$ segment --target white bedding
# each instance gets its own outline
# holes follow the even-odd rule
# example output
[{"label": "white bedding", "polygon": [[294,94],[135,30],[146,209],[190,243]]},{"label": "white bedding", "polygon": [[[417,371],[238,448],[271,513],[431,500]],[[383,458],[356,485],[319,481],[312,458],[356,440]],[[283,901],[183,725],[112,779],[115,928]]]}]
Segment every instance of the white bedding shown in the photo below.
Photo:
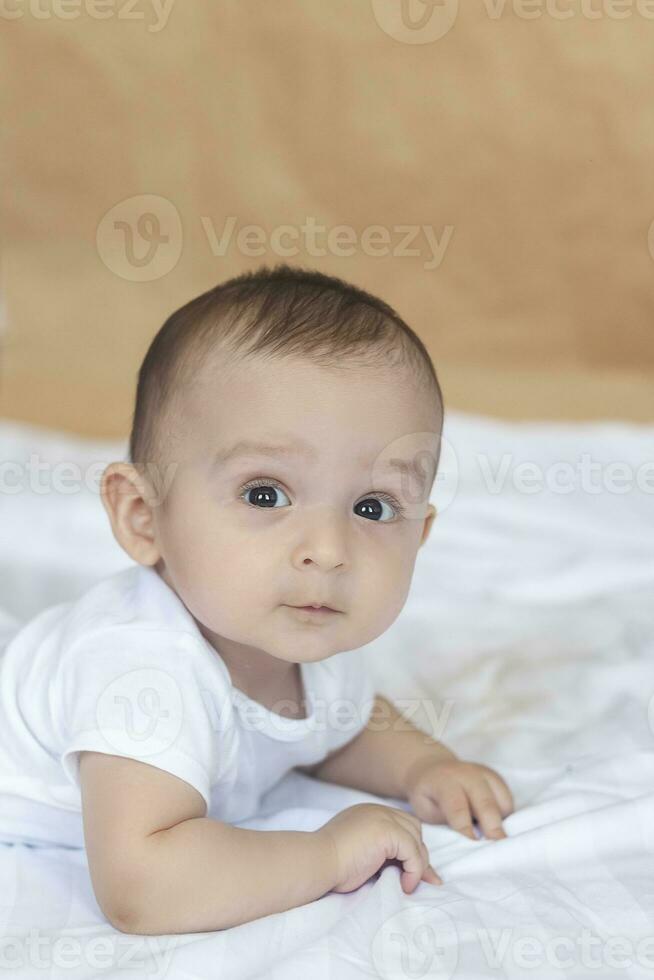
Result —
[{"label": "white bedding", "polygon": [[[420,884],[411,897],[403,894],[393,865],[349,895],[330,894],[313,903],[221,932],[155,937],[126,936],[107,925],[94,899],[83,850],[0,845],[0,962],[16,980],[39,977],[279,978],[429,978],[654,977],[654,732],[654,538],[654,425],[509,423],[449,411],[444,427],[450,450],[431,500],[444,508],[418,558],[410,598],[392,629],[364,650],[379,691],[403,706],[421,726],[441,737],[460,755],[497,767],[513,788],[517,811],[504,822],[509,838],[500,842],[471,841],[442,826],[423,824],[424,839],[445,887]],[[5,485],[20,483],[21,493],[0,492],[0,638],[42,607],[78,595],[93,582],[130,562],[113,539],[97,494],[83,485],[77,493],[38,492],[61,460],[86,467],[123,457],[123,443],[93,443],[11,422],[0,423],[0,445]],[[376,797],[325,784],[293,772],[266,796],[261,814],[241,826],[272,829],[314,829],[347,805]],[[551,482],[569,479],[570,493],[538,488],[538,470],[532,466],[526,482],[537,492],[519,492],[514,467],[530,462]],[[506,481],[495,493],[488,481],[504,459]],[[25,467],[32,453],[43,463],[39,485]],[[595,468],[589,491],[582,486],[584,453]],[[452,454],[458,459],[458,485],[453,496]]]}]

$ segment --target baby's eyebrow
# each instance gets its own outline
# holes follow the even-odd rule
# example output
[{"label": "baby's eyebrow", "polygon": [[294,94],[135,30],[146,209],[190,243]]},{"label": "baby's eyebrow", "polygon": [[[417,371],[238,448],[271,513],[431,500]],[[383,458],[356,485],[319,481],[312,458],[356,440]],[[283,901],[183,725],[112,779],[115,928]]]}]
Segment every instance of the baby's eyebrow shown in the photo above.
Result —
[{"label": "baby's eyebrow", "polygon": [[[302,439],[297,438],[285,444],[273,444],[251,439],[242,439],[231,446],[217,451],[214,458],[214,466],[222,466],[242,456],[267,456],[272,458],[296,456],[304,456],[315,461],[318,457],[319,453],[314,446]],[[376,465],[377,472],[382,470],[392,473],[401,472],[411,474],[418,483],[423,493],[428,483],[428,475],[418,464],[418,459],[407,459],[393,458]],[[359,459],[362,467],[368,465],[364,459]]]},{"label": "baby's eyebrow", "polygon": [[281,456],[302,455],[308,458],[317,459],[318,451],[309,443],[304,440],[298,439],[286,444],[272,444],[250,439],[242,439],[233,445],[225,449],[218,450],[213,463],[222,465],[240,456],[247,455],[262,455],[274,457]]}]

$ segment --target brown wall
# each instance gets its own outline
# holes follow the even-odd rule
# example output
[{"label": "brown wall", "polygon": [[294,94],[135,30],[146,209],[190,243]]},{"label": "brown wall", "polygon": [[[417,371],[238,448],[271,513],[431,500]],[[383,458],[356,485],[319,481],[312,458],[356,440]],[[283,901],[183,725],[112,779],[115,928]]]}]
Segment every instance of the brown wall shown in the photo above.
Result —
[{"label": "brown wall", "polygon": [[[432,18],[423,30],[402,27],[399,0],[314,0],[174,2],[164,25],[151,0],[116,0],[96,9],[92,0],[6,0],[19,16],[2,20],[2,112],[5,125],[2,278],[9,319],[0,374],[0,412],[7,417],[99,436],[124,436],[129,425],[136,372],[149,341],[168,314],[188,298],[239,271],[283,259],[336,273],[378,293],[395,306],[428,344],[451,407],[513,418],[621,418],[654,421],[654,265],[647,238],[654,215],[652,59],[654,3],[620,0],[462,1],[450,29],[432,41],[425,32],[447,24]],[[291,226],[298,238],[307,219],[327,228],[350,225],[358,237],[352,256],[339,255],[333,239],[324,256],[282,256],[268,238],[259,257],[234,241],[242,226]],[[392,250],[404,235],[395,227],[428,225],[444,247],[441,262],[425,269],[432,255],[422,231],[412,243],[420,255],[375,255],[360,240],[366,228],[384,226]],[[134,222],[151,213],[167,238],[147,264],[149,243],[136,235],[132,259],[125,250],[127,232],[113,222]],[[230,217],[237,224],[224,255],[212,254],[206,227],[219,236]],[[456,4],[447,0],[433,18],[456,13]],[[420,0],[411,0],[413,17],[429,11]],[[572,10],[565,20],[547,11]]]}]

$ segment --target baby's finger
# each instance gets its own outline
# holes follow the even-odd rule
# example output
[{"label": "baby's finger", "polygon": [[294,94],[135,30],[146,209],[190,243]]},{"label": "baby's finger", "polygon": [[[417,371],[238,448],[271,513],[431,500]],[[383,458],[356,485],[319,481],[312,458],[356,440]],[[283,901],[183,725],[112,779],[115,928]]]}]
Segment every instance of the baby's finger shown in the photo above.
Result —
[{"label": "baby's finger", "polygon": [[505,781],[494,770],[490,770],[484,775],[490,785],[498,804],[503,817],[507,816],[514,812],[514,801],[510,790]]},{"label": "baby's finger", "polygon": [[448,824],[454,829],[473,840],[477,840],[472,824],[472,820],[468,798],[461,787],[457,786],[450,789],[439,797],[438,801],[442,809]]},{"label": "baby's finger", "polygon": [[421,840],[420,845],[420,849],[424,863],[424,868],[421,879],[431,884],[438,885],[442,885],[443,881],[431,865],[429,852],[425,844]]},{"label": "baby's finger", "polygon": [[[399,810],[395,810],[397,820],[414,839],[423,857],[425,865],[429,870],[430,855],[422,837],[422,829],[420,820],[416,817],[404,811]],[[438,883],[443,883],[437,875]]]},{"label": "baby's finger", "polygon": [[491,787],[486,781],[482,780],[468,787],[468,792],[476,818],[486,838],[498,839],[506,837],[502,824],[502,816]]},{"label": "baby's finger", "polygon": [[440,885],[444,884],[439,875],[436,873],[431,865],[428,865],[423,874],[421,879],[431,884]]},{"label": "baby's finger", "polygon": [[422,849],[412,834],[398,827],[395,852],[387,856],[399,860],[402,864],[404,869],[401,873],[401,887],[406,894],[413,892],[424,874],[425,868],[429,867],[428,856],[426,860]]}]

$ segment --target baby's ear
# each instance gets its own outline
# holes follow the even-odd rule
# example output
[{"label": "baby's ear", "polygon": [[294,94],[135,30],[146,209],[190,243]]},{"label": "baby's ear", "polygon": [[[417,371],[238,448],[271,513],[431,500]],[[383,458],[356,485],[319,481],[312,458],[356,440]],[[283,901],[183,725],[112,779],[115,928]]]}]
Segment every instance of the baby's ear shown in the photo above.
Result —
[{"label": "baby's ear", "polygon": [[110,463],[103,472],[100,490],[102,502],[109,518],[114,536],[124,551],[137,562],[144,565],[155,565],[161,555],[157,546],[153,516],[153,508],[158,502],[152,487],[133,464],[122,462]]},{"label": "baby's ear", "polygon": [[429,536],[433,522],[437,515],[437,508],[433,505],[429,503],[428,507],[421,539],[419,547],[421,547],[426,541]]}]

